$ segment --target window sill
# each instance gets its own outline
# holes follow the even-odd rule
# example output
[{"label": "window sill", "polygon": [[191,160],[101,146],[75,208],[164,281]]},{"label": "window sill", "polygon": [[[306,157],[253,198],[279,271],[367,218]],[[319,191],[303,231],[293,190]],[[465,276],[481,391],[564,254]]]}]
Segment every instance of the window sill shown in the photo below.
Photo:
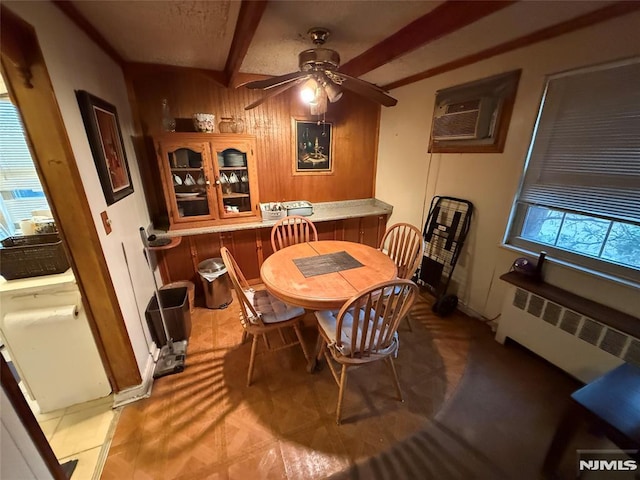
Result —
[{"label": "window sill", "polygon": [[[623,286],[627,288],[640,289],[640,283],[628,279],[615,276],[577,265],[554,257],[547,256],[545,259],[545,263],[549,263],[575,272],[579,272],[604,281],[615,284],[617,286]],[[535,261],[539,254],[539,252],[535,252],[519,247],[510,244],[500,243],[500,247],[506,250],[530,257]]]}]

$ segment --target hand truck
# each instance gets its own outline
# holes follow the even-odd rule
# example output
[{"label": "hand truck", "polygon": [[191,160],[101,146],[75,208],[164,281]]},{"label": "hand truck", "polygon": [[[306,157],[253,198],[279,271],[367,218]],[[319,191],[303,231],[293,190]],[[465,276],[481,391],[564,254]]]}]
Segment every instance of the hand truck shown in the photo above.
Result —
[{"label": "hand truck", "polygon": [[443,317],[452,313],[458,305],[458,296],[446,293],[454,270],[469,229],[473,210],[473,204],[467,200],[451,197],[437,196],[432,199],[428,216],[423,231],[423,238],[425,242],[425,252],[417,275],[418,279],[418,284],[427,286],[436,299],[431,309],[438,315]]}]

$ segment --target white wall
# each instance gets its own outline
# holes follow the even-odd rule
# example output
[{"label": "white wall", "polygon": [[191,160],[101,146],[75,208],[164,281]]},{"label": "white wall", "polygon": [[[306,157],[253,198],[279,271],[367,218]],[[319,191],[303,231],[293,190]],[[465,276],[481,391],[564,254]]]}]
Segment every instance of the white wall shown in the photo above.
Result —
[{"label": "white wall", "polygon": [[[545,81],[545,75],[640,54],[640,43],[637,36],[640,23],[640,13],[634,13],[499,56],[394,90],[392,94],[398,99],[398,106],[382,110],[377,170],[376,197],[395,206],[390,223],[401,222],[423,225],[428,206],[434,195],[446,195],[467,199],[474,203],[476,209],[464,254],[460,258],[454,278],[460,285],[459,295],[462,303],[486,318],[492,318],[499,314],[506,286],[498,277],[508,271],[514,259],[521,255],[500,246],[506,228],[513,199],[518,187]],[[522,73],[504,152],[499,154],[428,154],[428,146],[435,95],[437,90],[520,68]],[[548,262],[544,271],[547,282],[636,316],[640,314],[640,296],[637,289]]]},{"label": "white wall", "polygon": [[[89,204],[134,352],[139,370],[144,372],[150,357],[147,345],[150,340],[144,318],[144,309],[153,292],[152,276],[144,259],[139,227],[147,227],[150,222],[139,171],[131,137],[134,131],[124,78],[120,67],[109,57],[55,6],[49,2],[5,2],[3,3],[35,28],[80,173]],[[115,106],[118,114],[127,157],[134,187],[134,193],[110,206],[106,204],[75,95],[75,90],[85,90]],[[112,222],[113,232],[106,236],[99,213],[106,210]],[[74,232],[64,232],[70,236]],[[125,260],[124,249],[129,264]]]}]

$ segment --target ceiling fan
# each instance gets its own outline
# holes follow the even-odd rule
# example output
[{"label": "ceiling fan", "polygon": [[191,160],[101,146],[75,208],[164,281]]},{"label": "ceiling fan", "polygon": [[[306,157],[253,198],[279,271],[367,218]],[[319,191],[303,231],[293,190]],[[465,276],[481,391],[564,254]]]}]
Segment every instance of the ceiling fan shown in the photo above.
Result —
[{"label": "ceiling fan", "polygon": [[397,100],[386,94],[383,89],[373,84],[345,74],[338,71],[340,64],[340,56],[336,51],[322,47],[330,33],[328,29],[315,27],[309,30],[308,34],[316,47],[302,51],[299,55],[299,71],[263,80],[254,81],[243,84],[246,88],[263,90],[267,93],[260,99],[245,107],[245,110],[253,109],[272,97],[282,93],[295,86],[303,84],[301,93],[303,100],[309,103],[312,115],[320,115],[326,112],[327,100],[332,103],[338,101],[342,96],[344,90],[348,90],[388,107],[396,105]]}]

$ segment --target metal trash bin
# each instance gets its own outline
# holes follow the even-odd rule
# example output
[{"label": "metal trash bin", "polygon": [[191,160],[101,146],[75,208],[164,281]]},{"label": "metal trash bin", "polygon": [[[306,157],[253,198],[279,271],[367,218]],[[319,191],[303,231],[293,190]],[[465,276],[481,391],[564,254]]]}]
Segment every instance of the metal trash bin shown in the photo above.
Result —
[{"label": "metal trash bin", "polygon": [[210,309],[225,309],[232,301],[229,276],[225,265],[222,258],[212,258],[203,261],[198,264],[198,271],[201,277],[203,288],[205,293],[206,307]]}]

